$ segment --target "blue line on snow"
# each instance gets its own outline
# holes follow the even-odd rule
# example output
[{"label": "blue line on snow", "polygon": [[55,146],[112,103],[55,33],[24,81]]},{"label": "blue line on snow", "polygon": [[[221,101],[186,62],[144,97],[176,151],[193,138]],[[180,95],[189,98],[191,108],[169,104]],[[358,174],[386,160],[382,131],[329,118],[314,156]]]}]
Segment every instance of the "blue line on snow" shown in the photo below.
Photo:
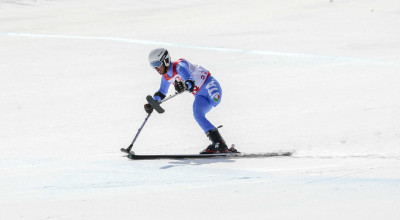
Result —
[{"label": "blue line on snow", "polygon": [[33,34],[25,33],[6,32],[0,31],[0,35],[19,37],[46,38],[78,39],[89,40],[102,40],[119,42],[130,43],[145,45],[156,45],[168,47],[175,47],[195,49],[224,52],[239,53],[243,53],[257,55],[273,56],[290,57],[306,58],[319,59],[343,62],[371,62],[383,64],[388,64],[387,62],[374,59],[370,59],[354,57],[333,56],[323,55],[319,55],[296,53],[288,53],[268,51],[253,50],[249,50],[229,48],[207,46],[173,43],[163,42],[143,40],[133,39],[128,38],[110,37],[98,37],[84,36],[62,35]]}]

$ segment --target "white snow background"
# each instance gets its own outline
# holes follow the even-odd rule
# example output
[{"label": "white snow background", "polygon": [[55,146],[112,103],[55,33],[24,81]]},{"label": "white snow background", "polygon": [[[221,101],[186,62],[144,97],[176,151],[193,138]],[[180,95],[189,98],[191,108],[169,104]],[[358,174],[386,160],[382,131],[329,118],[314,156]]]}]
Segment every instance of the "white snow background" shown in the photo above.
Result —
[{"label": "white snow background", "polygon": [[[0,7],[0,219],[282,219],[400,219],[400,2],[396,0],[251,0],[191,1],[77,0],[50,1],[38,0],[2,0]],[[206,67],[223,87],[222,103],[207,116],[216,125],[225,125],[220,130],[226,141],[246,153],[271,152],[285,150],[296,150],[292,157],[254,159],[214,159],[134,161],[121,156],[120,148],[129,145],[146,115],[143,109],[146,95],[153,94],[159,89],[160,77],[148,64],[147,55],[155,47],[166,47],[174,59],[183,58]],[[192,116],[193,95],[187,94],[170,100],[163,105],[166,110],[164,114],[153,113],[132,149],[138,154],[160,154],[197,153],[210,143]]]}]

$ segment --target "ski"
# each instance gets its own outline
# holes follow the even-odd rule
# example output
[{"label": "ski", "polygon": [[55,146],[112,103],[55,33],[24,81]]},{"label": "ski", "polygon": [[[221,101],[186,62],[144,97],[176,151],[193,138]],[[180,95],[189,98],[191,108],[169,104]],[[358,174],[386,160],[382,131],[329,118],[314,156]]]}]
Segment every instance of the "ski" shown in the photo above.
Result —
[{"label": "ski", "polygon": [[151,106],[159,113],[162,113],[166,111],[160,106],[160,103],[155,100],[154,100],[152,96],[148,95],[146,98],[146,99]]},{"label": "ski", "polygon": [[141,160],[174,159],[192,159],[213,158],[257,158],[278,157],[285,157],[290,156],[294,153],[292,152],[289,151],[285,152],[279,152],[257,153],[250,154],[242,153],[230,153],[208,154],[173,154],[151,155],[139,155],[132,153],[128,153],[128,155],[126,155],[129,159],[136,160]]},{"label": "ski", "polygon": [[137,160],[145,160],[164,159],[193,159],[198,158],[225,157],[233,157],[238,156],[241,154],[239,153],[225,153],[221,154],[177,154],[157,155],[142,155],[130,154],[126,156],[130,159]]}]

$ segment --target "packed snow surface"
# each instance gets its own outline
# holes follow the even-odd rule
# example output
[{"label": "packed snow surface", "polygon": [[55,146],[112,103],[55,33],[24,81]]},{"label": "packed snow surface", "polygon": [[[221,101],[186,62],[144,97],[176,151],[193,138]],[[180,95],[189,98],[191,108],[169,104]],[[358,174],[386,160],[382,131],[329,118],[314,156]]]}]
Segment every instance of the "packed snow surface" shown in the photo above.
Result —
[{"label": "packed snow surface", "polygon": [[[186,1],[88,0],[9,0],[0,2],[0,199],[0,219],[306,219],[310,220],[331,219],[400,219],[400,27],[400,2],[396,0],[266,0],[228,1],[190,0]],[[136,161],[127,159],[119,149],[129,145],[146,116],[143,107],[146,96],[154,94],[159,87],[160,75],[148,65],[147,54],[156,47],[167,47],[173,59],[183,58],[206,67],[221,84],[223,90],[222,103],[207,115],[214,125],[225,125],[220,131],[226,141],[246,153],[294,151],[293,157],[259,158],[230,158]],[[210,143],[192,116],[193,95],[185,94],[163,103],[165,114],[153,113],[133,147],[136,154],[197,154]]]}]

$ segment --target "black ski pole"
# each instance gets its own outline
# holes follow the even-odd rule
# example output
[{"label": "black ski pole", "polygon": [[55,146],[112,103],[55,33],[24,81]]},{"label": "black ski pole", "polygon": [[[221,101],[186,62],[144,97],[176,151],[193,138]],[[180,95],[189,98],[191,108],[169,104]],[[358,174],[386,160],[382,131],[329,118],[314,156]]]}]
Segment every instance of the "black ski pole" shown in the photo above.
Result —
[{"label": "black ski pole", "polygon": [[182,94],[184,92],[179,92],[181,93],[176,93],[172,95],[171,95],[158,103],[160,104],[167,101],[168,100],[173,98],[177,96],[178,95]]},{"label": "black ski pole", "polygon": [[121,148],[121,151],[126,153],[131,154],[131,150],[133,146],[133,145],[135,142],[142,129],[146,123],[151,114],[152,113],[148,113],[147,118],[146,116],[145,120],[141,126],[138,130],[137,134],[136,135],[131,143],[128,147],[127,149],[123,148]]},{"label": "black ski pole", "polygon": [[[131,151],[132,147],[141,131],[146,123],[151,114],[152,113],[148,113],[147,118],[146,116],[145,120],[141,126],[138,130],[138,131],[130,145],[129,145],[127,149],[123,148],[119,149],[123,152],[129,154],[134,154],[133,150],[131,153]],[[147,96],[147,100],[156,110],[160,109],[162,110],[161,114],[165,110],[160,107],[160,104],[182,93],[177,93],[173,95],[172,95],[165,99],[159,102],[155,101],[152,96]]]}]

